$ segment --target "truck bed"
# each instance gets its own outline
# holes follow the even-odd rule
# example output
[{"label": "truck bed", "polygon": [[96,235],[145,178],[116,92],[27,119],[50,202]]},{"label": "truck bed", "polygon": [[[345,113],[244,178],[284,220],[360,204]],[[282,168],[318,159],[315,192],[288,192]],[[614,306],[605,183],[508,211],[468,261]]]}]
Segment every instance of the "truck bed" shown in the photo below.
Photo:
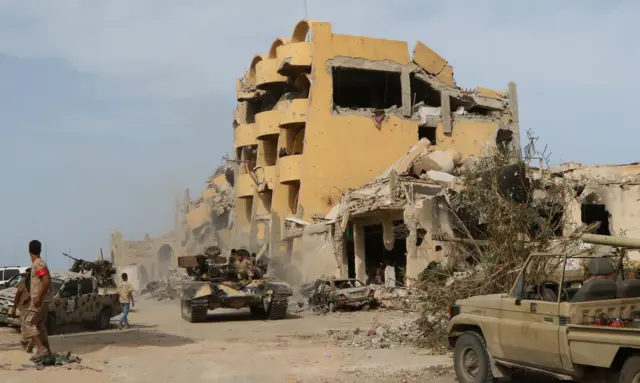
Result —
[{"label": "truck bed", "polygon": [[575,303],[562,303],[560,310],[561,315],[569,318],[568,324],[577,325],[583,325],[591,323],[598,317],[605,316],[611,319],[620,318],[624,318],[628,319],[632,318],[633,314],[640,311],[640,298],[631,298],[627,299],[622,299],[595,301]]},{"label": "truck bed", "polygon": [[630,299],[622,299],[561,304],[561,316],[568,317],[569,320],[566,327],[566,332],[561,332],[560,337],[566,339],[573,364],[609,368],[621,349],[640,349],[640,328],[630,327],[621,327],[601,326],[593,323],[596,318],[603,317],[611,320],[618,319],[631,319],[633,314],[640,311],[640,297]]}]

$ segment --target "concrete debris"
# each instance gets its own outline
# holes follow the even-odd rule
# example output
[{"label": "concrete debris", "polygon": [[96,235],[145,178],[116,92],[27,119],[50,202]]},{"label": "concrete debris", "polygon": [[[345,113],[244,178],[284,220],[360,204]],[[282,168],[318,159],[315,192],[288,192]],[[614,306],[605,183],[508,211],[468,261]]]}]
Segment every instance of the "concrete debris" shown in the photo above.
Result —
[{"label": "concrete debris", "polygon": [[417,311],[419,298],[409,289],[400,287],[387,287],[379,285],[371,285],[370,287],[374,288],[374,299],[381,309],[396,310]]},{"label": "concrete debris", "polygon": [[329,342],[344,347],[350,347],[366,349],[395,348],[400,347],[413,346],[417,345],[418,340],[422,337],[423,333],[419,325],[415,319],[408,319],[394,322],[390,324],[375,324],[369,329],[354,328],[350,329],[335,329],[327,330],[327,335]]},{"label": "concrete debris", "polygon": [[460,153],[452,149],[448,149],[446,150],[440,150],[421,154],[415,159],[412,165],[412,172],[414,176],[419,177],[424,173],[430,170],[434,170],[440,172],[451,173],[460,162],[462,157]]},{"label": "concrete debris", "polygon": [[185,275],[174,269],[170,268],[168,276],[160,280],[151,282],[147,284],[145,289],[140,293],[144,296],[149,296],[157,301],[180,299],[186,286],[191,280]]},{"label": "concrete debris", "polygon": [[420,176],[423,178],[438,182],[450,183],[456,181],[457,177],[451,174],[439,171],[431,170],[430,170]]}]

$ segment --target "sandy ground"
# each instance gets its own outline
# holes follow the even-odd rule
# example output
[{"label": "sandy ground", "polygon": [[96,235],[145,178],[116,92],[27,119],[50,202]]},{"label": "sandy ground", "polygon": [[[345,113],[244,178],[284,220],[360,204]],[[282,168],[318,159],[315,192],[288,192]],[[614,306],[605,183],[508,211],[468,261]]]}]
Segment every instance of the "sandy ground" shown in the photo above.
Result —
[{"label": "sandy ground", "polygon": [[74,383],[83,381],[116,383],[151,382],[327,382],[337,383],[358,382],[420,382],[451,383],[455,381],[450,372],[451,359],[447,356],[431,356],[421,350],[407,347],[369,350],[339,347],[326,340],[326,329],[369,328],[375,323],[382,324],[407,315],[401,312],[361,312],[332,314],[320,316],[310,313],[277,321],[254,320],[247,311],[211,311],[208,323],[192,324],[181,319],[177,302],[144,300],[139,302],[129,317],[132,324],[132,330],[117,330],[113,319],[113,329],[100,332],[79,332],[51,337],[53,352],[73,352],[82,358],[82,364],[36,370],[28,360],[29,356],[19,349],[18,334],[7,328],[0,328],[0,383],[36,382],[46,376],[47,383],[63,382]]}]

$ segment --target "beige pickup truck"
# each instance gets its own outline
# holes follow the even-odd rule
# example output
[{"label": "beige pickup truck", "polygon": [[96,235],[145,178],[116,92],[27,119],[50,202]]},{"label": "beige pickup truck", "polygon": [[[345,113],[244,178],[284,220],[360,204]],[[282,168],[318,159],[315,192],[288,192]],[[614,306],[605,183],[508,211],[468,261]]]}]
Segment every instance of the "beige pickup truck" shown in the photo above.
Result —
[{"label": "beige pickup truck", "polygon": [[449,341],[454,350],[454,366],[459,383],[490,383],[496,378],[505,378],[518,371],[529,371],[562,380],[632,383],[640,383],[640,279],[622,280],[622,258],[576,256],[563,254],[531,254],[510,293],[475,297],[459,301],[450,308]]}]

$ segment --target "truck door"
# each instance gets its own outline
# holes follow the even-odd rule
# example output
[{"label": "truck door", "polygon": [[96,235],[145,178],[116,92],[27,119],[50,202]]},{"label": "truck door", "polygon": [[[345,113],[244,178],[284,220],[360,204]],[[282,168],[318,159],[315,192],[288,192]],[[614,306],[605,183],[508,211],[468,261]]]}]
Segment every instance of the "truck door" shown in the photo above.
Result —
[{"label": "truck door", "polygon": [[79,289],[78,279],[71,279],[64,282],[60,290],[57,298],[55,298],[56,320],[57,324],[66,324],[71,323],[71,319],[75,314],[77,308]]},{"label": "truck door", "polygon": [[534,300],[522,300],[519,305],[514,304],[516,300],[506,301],[510,298],[505,298],[506,304],[503,311],[503,317],[500,322],[500,339],[505,355],[515,363],[529,365],[533,367],[562,368],[562,363],[559,350],[559,325],[558,304],[554,302],[549,302]]},{"label": "truck door", "polygon": [[96,298],[94,282],[92,278],[84,278],[79,280],[79,291],[78,304],[79,308],[78,315],[74,315],[74,323],[80,323],[97,318],[98,311],[97,305],[98,303]]},{"label": "truck door", "polygon": [[[500,322],[499,329],[500,342],[503,347],[505,355],[511,362],[536,367],[543,367],[549,369],[562,369],[559,345],[559,307],[557,294],[547,289],[543,290],[537,286],[547,286],[548,281],[553,281],[556,277],[551,277],[548,271],[541,272],[540,269],[549,270],[549,257],[529,261],[516,286],[513,296],[503,298],[503,317]],[[557,268],[557,260],[554,261],[553,269]],[[552,287],[554,282],[550,282]]]}]

